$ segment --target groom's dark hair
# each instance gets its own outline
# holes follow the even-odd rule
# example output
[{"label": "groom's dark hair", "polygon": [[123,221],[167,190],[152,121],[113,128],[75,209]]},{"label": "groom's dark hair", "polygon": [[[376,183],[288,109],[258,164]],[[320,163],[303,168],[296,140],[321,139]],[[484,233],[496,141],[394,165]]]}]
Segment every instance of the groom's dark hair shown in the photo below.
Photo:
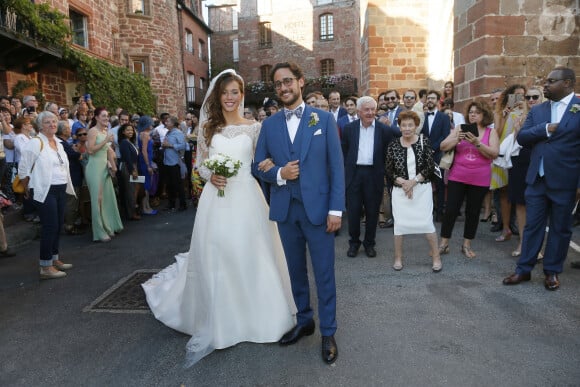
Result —
[{"label": "groom's dark hair", "polygon": [[274,82],[274,75],[277,70],[283,68],[288,68],[298,80],[304,78],[304,75],[302,69],[296,63],[292,62],[280,62],[282,63],[277,63],[273,68],[270,74],[271,81]]}]

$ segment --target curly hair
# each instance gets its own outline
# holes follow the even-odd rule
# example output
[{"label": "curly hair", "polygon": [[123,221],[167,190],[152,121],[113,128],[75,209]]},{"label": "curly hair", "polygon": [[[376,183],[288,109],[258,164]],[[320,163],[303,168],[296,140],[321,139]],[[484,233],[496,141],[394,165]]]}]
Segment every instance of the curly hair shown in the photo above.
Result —
[{"label": "curly hair", "polygon": [[520,89],[524,89],[524,95],[527,91],[527,90],[526,86],[519,84],[513,84],[508,87],[502,92],[496,105],[496,112],[501,113],[506,107],[508,103],[509,96],[510,94],[514,94],[515,90]]},{"label": "curly hair", "polygon": [[411,119],[415,124],[415,126],[419,126],[420,122],[420,118],[417,113],[411,110],[407,110],[409,111],[404,111],[400,113],[397,120],[399,125],[401,125],[402,120],[406,120]]},{"label": "curly hair", "polygon": [[478,98],[467,105],[467,107],[465,111],[465,115],[467,123],[471,123],[469,120],[469,112],[471,107],[475,107],[477,110],[483,114],[481,125],[484,127],[491,125],[494,121],[494,116],[490,106],[485,100]]},{"label": "curly hair", "polygon": [[227,85],[233,81],[238,83],[242,97],[244,92],[244,86],[243,81],[237,74],[231,73],[225,73],[217,80],[211,94],[207,99],[206,104],[207,121],[203,125],[203,132],[207,145],[209,146],[214,135],[220,132],[225,125],[226,121],[221,106],[221,96]]}]

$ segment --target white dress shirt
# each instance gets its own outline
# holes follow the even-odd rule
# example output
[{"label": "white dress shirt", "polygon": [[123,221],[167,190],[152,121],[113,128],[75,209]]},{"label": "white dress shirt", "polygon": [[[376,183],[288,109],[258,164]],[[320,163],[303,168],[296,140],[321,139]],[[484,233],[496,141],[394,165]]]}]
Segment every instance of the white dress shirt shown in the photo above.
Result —
[{"label": "white dress shirt", "polygon": [[375,131],[374,120],[369,127],[364,128],[362,120],[360,124],[359,143],[357,161],[357,165],[364,165],[369,166],[373,165],[374,135]]}]

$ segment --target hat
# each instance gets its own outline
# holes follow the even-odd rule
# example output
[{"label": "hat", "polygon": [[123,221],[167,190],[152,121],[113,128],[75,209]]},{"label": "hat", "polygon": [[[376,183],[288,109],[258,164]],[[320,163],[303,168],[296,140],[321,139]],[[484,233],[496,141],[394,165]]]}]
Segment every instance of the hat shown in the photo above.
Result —
[{"label": "hat", "polygon": [[140,132],[144,130],[149,127],[152,127],[153,125],[153,121],[151,117],[145,115],[140,117],[138,122],[137,125],[137,131]]},{"label": "hat", "polygon": [[58,113],[59,115],[63,113],[64,112],[68,112],[68,109],[67,109],[63,107],[61,108],[59,108]]},{"label": "hat", "polygon": [[141,117],[137,114],[133,114],[131,117],[131,121],[138,121],[140,118]]}]

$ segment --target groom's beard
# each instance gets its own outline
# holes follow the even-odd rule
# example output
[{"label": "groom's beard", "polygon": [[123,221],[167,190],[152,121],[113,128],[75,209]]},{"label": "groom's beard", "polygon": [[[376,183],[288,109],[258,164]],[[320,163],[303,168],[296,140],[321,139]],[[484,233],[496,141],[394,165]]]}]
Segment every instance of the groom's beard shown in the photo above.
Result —
[{"label": "groom's beard", "polygon": [[[297,94],[292,91],[291,90],[287,97],[283,97],[282,95],[278,95],[284,107],[292,106],[293,105],[298,101],[301,96],[300,94]],[[290,99],[285,99],[283,98],[288,98]]]}]

